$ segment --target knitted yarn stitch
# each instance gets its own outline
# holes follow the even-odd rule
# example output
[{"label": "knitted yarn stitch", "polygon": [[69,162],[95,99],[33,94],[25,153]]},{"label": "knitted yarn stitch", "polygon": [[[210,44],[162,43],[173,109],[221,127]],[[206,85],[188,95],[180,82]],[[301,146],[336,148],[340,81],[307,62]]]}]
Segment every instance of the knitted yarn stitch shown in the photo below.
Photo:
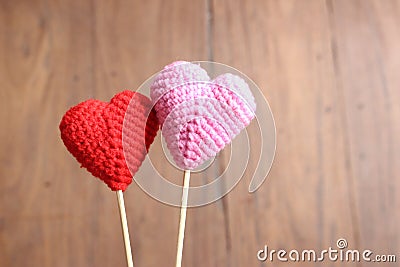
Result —
[{"label": "knitted yarn stitch", "polygon": [[230,74],[224,74],[211,81],[205,71],[200,66],[190,63],[179,62],[167,66],[156,78],[151,88],[151,94],[157,115],[162,127],[162,131],[168,147],[177,165],[183,169],[194,169],[206,160],[214,156],[228,144],[243,129],[249,124],[254,117],[256,105],[252,94],[246,82],[238,76]]},{"label": "knitted yarn stitch", "polygon": [[[120,190],[126,190],[127,186],[132,182],[132,176],[136,173],[142,162],[150,145],[153,141],[158,131],[158,122],[155,113],[151,108],[151,102],[146,96],[129,91],[123,91],[113,97],[109,103],[96,100],[88,100],[77,105],[68,110],[63,117],[59,126],[62,140],[70,153],[77,159],[77,161],[91,173],[105,182],[113,191]],[[128,144],[129,150],[124,152],[131,158],[136,159],[134,166],[130,172],[126,164],[122,143],[122,128],[125,114],[129,104],[134,106],[129,110],[134,110],[135,114],[131,114],[131,121],[129,127],[129,131],[124,141]]]}]

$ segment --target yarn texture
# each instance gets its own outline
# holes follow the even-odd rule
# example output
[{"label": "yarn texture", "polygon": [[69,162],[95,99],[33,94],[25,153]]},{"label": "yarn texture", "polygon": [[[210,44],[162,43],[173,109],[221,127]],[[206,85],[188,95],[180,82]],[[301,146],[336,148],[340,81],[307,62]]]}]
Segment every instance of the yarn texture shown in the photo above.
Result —
[{"label": "yarn texture", "polygon": [[[59,127],[61,133],[61,137],[68,151],[75,157],[82,167],[86,168],[91,174],[105,182],[112,191],[120,190],[125,191],[127,187],[132,181],[132,177],[139,168],[147,152],[157,133],[159,125],[154,110],[151,109],[151,101],[145,96],[141,94],[126,90],[114,96],[109,103],[104,102],[97,100],[88,100],[73,107],[66,112],[61,121]],[[129,145],[127,151],[123,151],[122,140],[122,132],[125,115],[127,111],[128,105],[130,105],[130,118],[128,131],[124,130],[124,142]],[[134,166],[129,171],[125,159],[125,155],[133,162]]]},{"label": "yarn texture", "polygon": [[256,105],[254,98],[246,82],[240,77],[229,73],[223,74],[211,81],[207,72],[198,65],[180,61],[168,65],[156,77],[151,87],[150,94],[160,123],[162,128],[162,132],[168,147],[176,163],[180,168],[190,170],[195,168],[208,159],[214,156],[220,151],[251,122],[255,115]]}]

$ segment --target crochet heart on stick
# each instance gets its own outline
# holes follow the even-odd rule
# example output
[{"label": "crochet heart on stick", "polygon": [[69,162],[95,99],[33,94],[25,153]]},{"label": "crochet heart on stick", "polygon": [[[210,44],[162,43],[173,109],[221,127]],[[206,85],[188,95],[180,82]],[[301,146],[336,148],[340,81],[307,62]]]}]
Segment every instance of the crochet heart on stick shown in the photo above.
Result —
[{"label": "crochet heart on stick", "polygon": [[[120,190],[124,191],[132,181],[132,177],[139,168],[146,154],[158,131],[158,122],[150,100],[144,95],[130,91],[123,91],[113,97],[109,103],[96,100],[88,100],[77,105],[68,110],[62,119],[59,127],[61,132],[61,137],[68,150],[77,160],[77,161],[91,173],[102,180],[114,191]],[[125,131],[124,141],[128,146],[128,151],[123,151],[122,140],[122,130],[125,115],[127,111],[128,105],[131,105],[128,132]],[[129,157],[132,163],[129,170],[126,164],[125,155]]]},{"label": "crochet heart on stick", "polygon": [[255,115],[256,103],[247,83],[240,77],[229,73],[223,74],[211,81],[207,72],[198,65],[182,61],[173,63],[165,67],[156,77],[150,89],[151,95],[167,146],[177,165],[184,170],[192,170],[222,150],[242,130],[247,127]]}]

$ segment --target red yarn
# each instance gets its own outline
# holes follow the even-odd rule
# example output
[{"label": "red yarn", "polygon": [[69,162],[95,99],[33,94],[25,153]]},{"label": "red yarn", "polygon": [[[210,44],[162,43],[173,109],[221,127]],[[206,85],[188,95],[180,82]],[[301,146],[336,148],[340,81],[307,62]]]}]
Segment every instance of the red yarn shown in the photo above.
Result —
[{"label": "red yarn", "polygon": [[[84,167],[91,173],[105,182],[113,191],[120,190],[124,191],[132,181],[132,177],[137,171],[145,157],[146,153],[154,139],[158,130],[158,124],[154,109],[149,113],[151,106],[151,101],[144,95],[130,91],[123,91],[113,97],[109,103],[96,100],[88,100],[77,105],[68,110],[62,119],[59,127],[61,132],[61,137],[68,150],[77,160]],[[122,143],[122,133],[124,118],[129,104],[130,106],[130,125],[135,128],[129,129],[126,141],[129,145],[129,157],[135,159],[131,165],[131,173],[126,163]]]}]

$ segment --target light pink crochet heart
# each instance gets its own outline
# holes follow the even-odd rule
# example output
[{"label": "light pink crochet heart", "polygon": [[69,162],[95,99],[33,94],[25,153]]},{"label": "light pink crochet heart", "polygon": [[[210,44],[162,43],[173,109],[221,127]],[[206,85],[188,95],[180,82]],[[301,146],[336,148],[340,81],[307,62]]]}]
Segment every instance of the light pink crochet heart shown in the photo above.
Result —
[{"label": "light pink crochet heart", "polygon": [[208,159],[214,156],[226,146],[242,130],[251,122],[255,115],[256,105],[252,94],[247,84],[242,78],[229,73],[221,75],[211,81],[206,71],[198,65],[186,62],[176,62],[167,66],[159,73],[151,87],[151,96],[160,123],[162,127],[162,132],[170,152],[178,166],[184,169],[194,169]]}]

